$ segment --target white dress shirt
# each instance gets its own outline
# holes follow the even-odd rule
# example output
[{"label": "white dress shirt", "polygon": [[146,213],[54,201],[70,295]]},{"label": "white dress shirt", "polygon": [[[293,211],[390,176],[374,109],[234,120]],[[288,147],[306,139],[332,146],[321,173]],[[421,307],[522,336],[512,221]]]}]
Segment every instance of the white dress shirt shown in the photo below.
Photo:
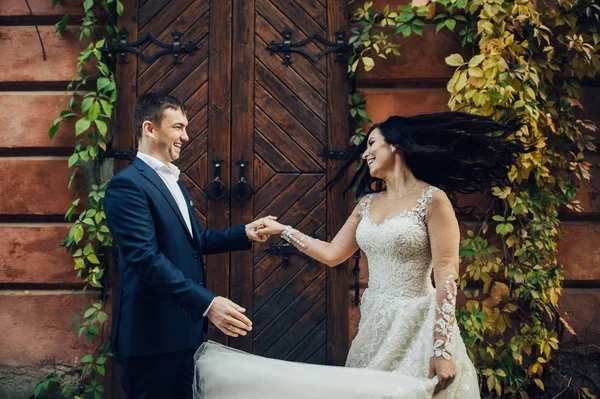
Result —
[{"label": "white dress shirt", "polygon": [[[191,235],[193,236],[193,232],[190,217],[189,209],[179,185],[177,184],[180,173],[180,169],[171,163],[166,164],[154,157],[139,151],[137,153],[137,157],[147,164],[151,168],[156,171],[167,187],[172,196],[175,200]],[[206,316],[214,301],[214,298],[213,300],[202,316]]]}]

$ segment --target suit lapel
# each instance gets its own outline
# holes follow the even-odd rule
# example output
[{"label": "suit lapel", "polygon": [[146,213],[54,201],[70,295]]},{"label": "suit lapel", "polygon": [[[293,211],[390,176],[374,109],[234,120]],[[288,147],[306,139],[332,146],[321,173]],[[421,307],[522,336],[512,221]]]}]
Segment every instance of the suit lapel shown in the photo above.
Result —
[{"label": "suit lapel", "polygon": [[150,167],[143,161],[138,158],[134,158],[133,164],[142,174],[146,178],[158,189],[165,198],[176,215],[186,233],[190,239],[194,242],[194,237],[192,237],[178,206],[173,196],[164,182],[157,173],[157,172]]},{"label": "suit lapel", "polygon": [[181,181],[182,180],[178,180],[178,185],[182,192],[187,206],[191,224],[193,233],[194,239],[199,248],[201,246],[200,237],[200,233],[199,228],[197,223],[195,223],[196,219],[193,203],[190,198],[188,194],[187,190]]}]

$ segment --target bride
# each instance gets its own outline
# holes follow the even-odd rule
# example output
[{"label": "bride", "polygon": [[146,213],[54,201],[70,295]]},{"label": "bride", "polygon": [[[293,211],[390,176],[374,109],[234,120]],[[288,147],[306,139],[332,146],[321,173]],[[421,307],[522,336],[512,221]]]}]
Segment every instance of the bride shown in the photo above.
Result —
[{"label": "bride", "polygon": [[[354,155],[330,183],[334,185],[360,156],[364,161],[351,182],[351,186],[357,185],[358,204],[340,231],[330,243],[318,240],[269,218],[259,230],[259,234],[277,234],[309,256],[331,267],[341,264],[360,247],[368,258],[369,282],[361,301],[361,317],[356,338],[352,342],[345,367],[321,366],[289,362],[256,356],[210,342],[203,344],[197,352],[194,392],[197,399],[260,398],[358,398],[479,398],[479,387],[476,372],[467,354],[455,317],[460,232],[452,200],[453,194],[487,190],[506,183],[507,170],[524,147],[508,139],[519,127],[500,123],[488,118],[464,113],[443,113],[407,117],[394,116],[372,127]],[[242,333],[232,326],[232,334]],[[432,271],[435,289],[431,280]]]}]

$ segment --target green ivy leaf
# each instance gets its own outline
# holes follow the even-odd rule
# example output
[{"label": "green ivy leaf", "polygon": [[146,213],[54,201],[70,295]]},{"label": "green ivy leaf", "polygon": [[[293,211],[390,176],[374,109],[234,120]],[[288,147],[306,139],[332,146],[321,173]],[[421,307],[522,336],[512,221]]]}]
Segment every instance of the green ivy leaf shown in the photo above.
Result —
[{"label": "green ivy leaf", "polygon": [[97,90],[100,92],[111,84],[111,80],[108,78],[104,77],[100,77],[97,82]]},{"label": "green ivy leaf", "polygon": [[105,122],[99,119],[96,119],[94,122],[100,133],[103,137],[105,137],[107,132],[107,126]]},{"label": "green ivy leaf", "polygon": [[78,136],[85,132],[90,126],[91,125],[91,121],[89,119],[83,118],[77,121],[75,128],[76,132],[76,136]]},{"label": "green ivy leaf", "polygon": [[81,109],[83,113],[87,112],[95,101],[95,98],[91,97],[87,97],[85,98],[84,98],[81,105]]},{"label": "green ivy leaf", "polygon": [[93,356],[90,354],[86,355],[81,359],[82,364],[83,363],[89,363],[93,361]]},{"label": "green ivy leaf", "polygon": [[99,106],[98,102],[94,102],[94,103],[90,108],[88,114],[88,118],[90,121],[94,121],[99,117],[100,113],[100,104]]},{"label": "green ivy leaf", "polygon": [[81,240],[83,238],[84,232],[83,228],[81,225],[77,225],[77,226],[74,231],[73,236],[75,243],[78,244]]},{"label": "green ivy leaf", "polygon": [[68,164],[69,167],[72,167],[77,164],[79,159],[79,155],[78,153],[74,153],[69,157]]},{"label": "green ivy leaf", "polygon": [[96,264],[100,264],[100,262],[96,255],[95,254],[91,254],[87,256],[87,259],[91,262],[89,263]]},{"label": "green ivy leaf", "polygon": [[121,1],[117,0],[117,8],[116,6],[117,14],[120,16],[122,16],[124,9],[124,7]]},{"label": "green ivy leaf", "polygon": [[445,21],[445,25],[449,30],[454,31],[454,29],[456,25],[456,20],[450,18]]},{"label": "green ivy leaf", "polygon": [[87,309],[84,315],[84,318],[88,318],[97,312],[97,309],[93,307],[88,309]]}]

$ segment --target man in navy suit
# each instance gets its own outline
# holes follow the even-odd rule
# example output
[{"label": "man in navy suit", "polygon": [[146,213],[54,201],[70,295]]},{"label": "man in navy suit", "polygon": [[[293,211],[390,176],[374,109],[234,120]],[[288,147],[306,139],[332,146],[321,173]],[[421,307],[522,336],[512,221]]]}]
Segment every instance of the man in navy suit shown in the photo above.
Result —
[{"label": "man in navy suit", "polygon": [[193,354],[203,341],[203,333],[207,319],[225,334],[234,337],[250,332],[252,323],[244,314],[243,308],[226,298],[217,296],[205,287],[203,255],[251,249],[251,240],[263,241],[267,238],[256,234],[257,227],[262,224],[261,220],[218,231],[202,230],[195,216],[192,203],[186,190],[179,179],[179,169],[171,163],[178,159],[183,144],[189,140],[186,130],[188,124],[184,104],[172,96],[160,93],[151,93],[138,98],[133,113],[132,120],[139,146],[137,156],[132,164],[116,175],[108,185],[105,198],[105,210],[108,223],[119,250],[120,291],[115,306],[111,343],[123,370],[122,384],[128,398],[141,398],[180,399],[191,398],[194,367]]}]

